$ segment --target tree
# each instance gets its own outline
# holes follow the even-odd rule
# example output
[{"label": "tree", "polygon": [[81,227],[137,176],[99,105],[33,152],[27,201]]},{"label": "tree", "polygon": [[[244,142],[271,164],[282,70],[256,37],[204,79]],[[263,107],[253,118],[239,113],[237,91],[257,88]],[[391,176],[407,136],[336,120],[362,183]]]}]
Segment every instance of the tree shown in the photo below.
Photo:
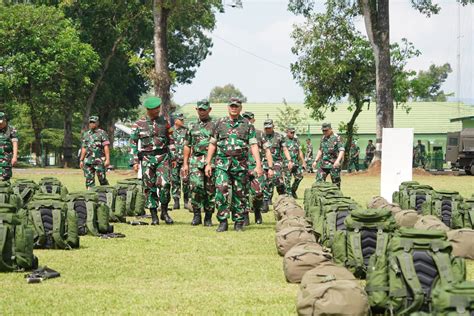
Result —
[{"label": "tree", "polygon": [[429,101],[446,102],[448,97],[454,94],[446,94],[441,88],[442,85],[446,80],[448,76],[452,71],[450,64],[446,62],[446,64],[439,66],[433,65],[435,64],[430,65],[429,69],[425,71],[419,71],[417,76],[413,78],[411,82],[413,98],[416,101],[420,101],[431,102]]},{"label": "tree", "polygon": [[[340,105],[340,101],[347,98],[349,103],[348,108],[352,113],[351,119],[345,123],[346,138],[346,153],[348,154],[354,131],[354,127],[358,116],[363,111],[364,103],[370,105],[370,100],[375,93],[376,83],[374,55],[369,41],[359,32],[355,28],[353,19],[359,14],[355,7],[340,6],[337,0],[327,0],[326,5],[326,11],[320,14],[312,13],[306,14],[306,21],[304,25],[295,27],[292,36],[295,42],[292,52],[298,57],[296,62],[290,66],[294,77],[303,88],[305,93],[305,105],[312,110],[312,117],[318,120],[324,119],[326,111],[336,111]],[[393,75],[391,79],[395,84],[396,97],[397,103],[403,103],[407,101],[409,96],[409,77],[414,73],[405,70],[406,60],[420,53],[409,42],[405,40],[400,44],[391,45],[391,51],[394,61],[390,71]]]},{"label": "tree", "polygon": [[212,103],[227,103],[232,97],[236,97],[240,99],[243,103],[247,102],[247,98],[245,97],[241,91],[232,84],[228,84],[222,87],[218,86],[214,87],[211,91],[209,97],[209,101]]},{"label": "tree", "polygon": [[299,109],[286,104],[283,110],[278,107],[278,112],[277,117],[274,123],[277,129],[282,132],[286,132],[286,129],[290,126],[296,128],[296,132],[299,133],[303,132],[301,125],[304,121],[304,116],[300,112],[302,111]]}]

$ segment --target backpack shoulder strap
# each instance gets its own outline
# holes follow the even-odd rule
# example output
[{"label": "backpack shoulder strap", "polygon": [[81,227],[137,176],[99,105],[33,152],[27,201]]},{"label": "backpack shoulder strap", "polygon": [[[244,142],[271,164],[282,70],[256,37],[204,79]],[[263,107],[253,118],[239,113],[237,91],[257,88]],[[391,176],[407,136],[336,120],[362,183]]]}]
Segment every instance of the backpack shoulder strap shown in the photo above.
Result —
[{"label": "backpack shoulder strap", "polygon": [[363,267],[364,266],[364,262],[362,250],[361,235],[360,231],[357,227],[354,231],[349,234],[349,238],[351,239],[351,243],[353,248],[354,262],[355,260],[354,264],[357,266]]},{"label": "backpack shoulder strap", "polygon": [[93,235],[98,235],[98,232],[95,226],[96,217],[95,210],[96,206],[94,202],[92,201],[86,201],[86,205],[87,217],[86,225],[90,233],[95,234]]},{"label": "backpack shoulder strap", "polygon": [[114,209],[114,195],[112,191],[108,191],[107,193],[106,191],[107,206],[108,204],[109,208]]},{"label": "backpack shoulder strap", "polygon": [[[7,245],[7,240],[10,228],[8,226],[4,225],[0,225],[0,254],[3,254],[5,248],[8,244]],[[10,271],[15,270],[15,267],[7,264],[3,259],[3,255],[0,255],[0,271]]]},{"label": "backpack shoulder strap", "polygon": [[61,233],[61,226],[63,222],[62,214],[62,210],[60,209],[56,209],[56,208],[52,210],[53,220],[53,225],[52,236],[55,242],[56,246],[57,246],[61,249],[70,249],[70,247],[63,238],[62,234]]},{"label": "backpack shoulder strap", "polygon": [[439,276],[440,278],[440,282],[444,285],[448,284],[452,284],[455,280],[454,275],[452,269],[450,257],[448,253],[437,251],[439,250],[432,246],[432,248],[435,248],[432,253],[432,257],[438,269]]},{"label": "backpack shoulder strap", "polygon": [[404,279],[407,285],[410,289],[410,292],[413,293],[413,302],[402,311],[397,311],[397,314],[403,315],[409,312],[419,310],[424,302],[425,295],[419,280],[414,266],[413,259],[411,252],[405,246],[405,251],[397,255],[397,259]]}]

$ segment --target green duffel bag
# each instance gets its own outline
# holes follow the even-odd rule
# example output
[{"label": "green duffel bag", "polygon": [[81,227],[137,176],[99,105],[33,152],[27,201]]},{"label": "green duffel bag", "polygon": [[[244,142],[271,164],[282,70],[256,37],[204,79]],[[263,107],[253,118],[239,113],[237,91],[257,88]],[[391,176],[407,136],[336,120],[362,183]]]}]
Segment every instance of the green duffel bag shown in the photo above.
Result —
[{"label": "green duffel bag", "polygon": [[444,285],[433,290],[431,307],[433,315],[458,316],[469,316],[474,315],[474,281],[464,281],[457,283]]},{"label": "green duffel bag", "polygon": [[399,186],[399,190],[394,192],[392,195],[392,203],[396,203],[400,205],[403,210],[403,204],[404,202],[405,204],[408,199],[408,194],[407,190],[411,187],[417,185],[419,185],[419,182],[415,181],[404,181],[406,182],[402,182]]},{"label": "green duffel bag", "polygon": [[21,198],[22,206],[23,207],[24,207],[28,204],[39,189],[39,186],[33,180],[25,179],[16,179],[12,186],[12,189],[15,194]]},{"label": "green duffel bag", "polygon": [[34,236],[33,229],[24,223],[19,219],[17,209],[15,205],[0,203],[0,272],[6,272],[37,269],[38,265],[38,258],[33,254]]},{"label": "green duffel bag", "polygon": [[142,179],[126,179],[117,182],[116,187],[118,196],[121,196],[125,201],[125,208],[127,216],[139,216],[145,214],[145,196],[143,190]]},{"label": "green duffel bag", "polygon": [[401,211],[401,207],[397,204],[393,203],[389,203],[386,199],[380,196],[374,196],[371,201],[368,203],[367,208],[372,209],[389,209],[393,214],[394,215]]},{"label": "green duffel bag", "polygon": [[306,272],[326,262],[332,262],[332,256],[330,252],[317,243],[313,242],[302,242],[292,247],[285,255],[283,259],[283,268],[286,280],[290,283],[300,283],[303,276]]},{"label": "green duffel bag", "polygon": [[64,186],[60,180],[54,177],[44,177],[40,180],[39,185],[39,191],[43,194],[55,194],[59,195],[64,199],[65,199],[68,193],[68,189]]},{"label": "green duffel bag", "polygon": [[416,223],[420,217],[420,216],[417,211],[413,210],[402,210],[394,215],[395,220],[400,227],[413,228]]},{"label": "green duffel bag", "polygon": [[425,216],[421,216],[415,224],[413,228],[417,229],[426,230],[440,230],[446,232],[447,232],[451,229],[448,227],[435,216],[431,215],[423,215]]},{"label": "green duffel bag", "polygon": [[299,243],[304,242],[317,242],[317,238],[315,232],[311,228],[303,227],[289,227],[279,231],[276,235],[275,240],[277,251],[280,256],[284,256],[292,247]]},{"label": "green duffel bag", "polygon": [[282,230],[286,228],[293,227],[304,227],[310,229],[312,227],[311,223],[307,221],[304,217],[298,216],[287,216],[289,217],[284,217],[279,221],[275,224],[275,229],[277,233]]},{"label": "green duffel bag", "polygon": [[449,243],[450,242],[453,249],[451,253],[455,256],[464,258],[474,260],[474,230],[466,228],[462,228],[464,229],[454,230],[446,232]]},{"label": "green duffel bag", "polygon": [[438,217],[445,225],[452,229],[457,229],[462,228],[465,226],[464,222],[466,209],[466,204],[461,196],[458,191],[441,190],[433,191],[430,203],[424,203],[422,208],[423,212],[423,215],[434,215]]},{"label": "green duffel bag", "polygon": [[11,186],[10,181],[0,181],[0,203],[8,204],[12,204],[13,205],[19,210],[22,206],[21,198],[19,196],[15,194]]},{"label": "green duffel bag", "polygon": [[98,195],[96,192],[86,191],[83,192],[77,192],[69,194],[67,198],[67,213],[72,212],[76,214],[79,235],[90,235],[97,236],[100,234],[112,233],[113,229],[109,222],[109,208],[104,204],[98,204]]},{"label": "green duffel bag", "polygon": [[289,205],[297,205],[297,201],[292,196],[285,194],[283,194],[278,196],[273,204],[273,208],[276,212],[277,211],[280,209]]},{"label": "green duffel bag", "polygon": [[109,220],[112,222],[126,222],[126,201],[124,197],[117,194],[117,190],[112,186],[96,186],[91,189],[98,194],[98,203],[106,205],[109,209]]},{"label": "green duffel bag", "polygon": [[274,210],[275,219],[278,221],[285,217],[292,216],[297,216],[304,217],[304,211],[302,207],[296,204],[291,204],[289,205],[282,205],[277,209]]}]

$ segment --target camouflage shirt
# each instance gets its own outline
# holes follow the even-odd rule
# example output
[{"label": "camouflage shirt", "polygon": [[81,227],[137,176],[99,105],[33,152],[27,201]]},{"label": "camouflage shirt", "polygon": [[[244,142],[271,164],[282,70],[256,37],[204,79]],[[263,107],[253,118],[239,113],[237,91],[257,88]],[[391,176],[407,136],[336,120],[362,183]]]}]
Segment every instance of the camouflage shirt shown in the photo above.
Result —
[{"label": "camouflage shirt", "polygon": [[184,149],[185,139],[188,131],[186,127],[175,127],[174,131],[173,132],[173,137],[175,142],[176,152],[177,161],[181,163],[183,162],[184,154]]},{"label": "camouflage shirt", "polygon": [[359,146],[358,146],[354,144],[352,144],[350,148],[350,158],[358,158],[359,156],[360,150]]},{"label": "camouflage shirt", "polygon": [[415,155],[419,157],[422,157],[426,155],[426,151],[425,146],[424,144],[417,144],[414,149],[415,151]]},{"label": "camouflage shirt", "polygon": [[308,144],[306,145],[305,160],[308,160],[313,159],[313,148],[312,144]]},{"label": "camouflage shirt", "polygon": [[320,149],[322,153],[321,168],[332,168],[338,156],[340,151],[345,151],[344,145],[340,136],[334,133],[328,137],[324,136],[321,139]]},{"label": "camouflage shirt", "polygon": [[374,145],[372,144],[368,144],[366,148],[366,156],[374,156],[375,152],[375,148],[376,149]]},{"label": "camouflage shirt", "polygon": [[[288,149],[292,162],[298,164],[299,162],[299,155],[300,147],[301,149],[300,143],[297,137],[295,137],[292,139],[288,138],[290,137],[285,137],[285,142],[286,146]],[[286,157],[284,160],[286,161]]]},{"label": "camouflage shirt", "polygon": [[[271,134],[265,134],[263,135],[263,139],[269,143],[270,149],[272,156],[274,164],[275,163],[281,162],[283,158],[283,147],[286,147],[286,142],[285,144],[284,138],[281,134],[274,132]],[[264,165],[264,167],[267,167],[267,164],[266,159],[263,159]]]},{"label": "camouflage shirt", "polygon": [[5,128],[0,130],[0,161],[2,166],[5,165],[11,166],[11,160],[13,157],[13,142],[18,142],[17,130],[12,126],[7,125]]},{"label": "camouflage shirt", "polygon": [[174,159],[175,149],[175,145],[173,135],[173,130],[167,120],[162,115],[152,120],[147,116],[141,118],[132,125],[132,132],[130,136],[130,144],[134,158],[134,163],[138,163],[139,159],[137,154],[142,153],[154,155],[164,155],[170,153],[172,159]]},{"label": "camouflage shirt", "polygon": [[103,130],[97,127],[97,129],[85,131],[82,136],[82,146],[86,151],[84,163],[93,163],[96,159],[101,159],[105,156],[104,147],[110,144],[109,139],[107,133]]},{"label": "camouflage shirt", "polygon": [[[265,153],[266,149],[270,148],[270,144],[263,138],[263,131],[259,130],[256,130],[257,141],[258,149],[259,147],[260,160],[263,162],[265,155]],[[251,152],[249,150],[249,161],[248,166],[249,164],[249,169],[254,169],[256,166],[256,162]]]},{"label": "camouflage shirt", "polygon": [[195,164],[199,168],[203,168],[205,164],[210,139],[214,132],[215,126],[215,122],[209,116],[209,118],[195,122],[190,123],[185,138],[184,145],[190,147],[191,151],[192,151],[190,160],[190,164]]}]

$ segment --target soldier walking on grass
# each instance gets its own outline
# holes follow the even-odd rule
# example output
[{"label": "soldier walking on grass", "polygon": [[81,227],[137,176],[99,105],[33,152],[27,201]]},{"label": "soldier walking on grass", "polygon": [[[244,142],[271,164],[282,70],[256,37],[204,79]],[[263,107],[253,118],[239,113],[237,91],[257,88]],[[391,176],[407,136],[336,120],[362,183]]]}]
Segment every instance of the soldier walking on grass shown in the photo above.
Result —
[{"label": "soldier walking on grass", "polygon": [[1,150],[0,157],[0,164],[1,176],[3,181],[8,181],[12,176],[12,167],[16,164],[17,160],[18,146],[18,139],[17,130],[13,126],[9,125],[6,116],[5,112],[0,112],[0,146]]},{"label": "soldier walking on grass", "polygon": [[[296,130],[294,127],[287,127],[287,135],[285,139],[286,147],[290,155],[291,160],[292,164],[292,168],[286,167],[284,176],[285,180],[286,194],[290,195],[297,199],[297,195],[296,192],[298,188],[300,183],[303,179],[303,172],[306,168],[306,163],[302,152],[300,143],[297,137],[295,136]],[[292,185],[291,183],[292,177],[294,177],[294,181]],[[286,159],[285,162],[289,162]]]},{"label": "soldier walking on grass", "polygon": [[172,175],[171,173],[172,181],[172,194],[174,202],[173,209],[180,209],[180,205],[181,189],[182,187],[183,195],[184,207],[190,209],[188,205],[189,201],[189,177],[181,174],[181,170],[183,165],[184,155],[184,146],[185,140],[187,133],[187,129],[184,125],[184,115],[181,113],[176,113],[174,116],[175,120],[173,136],[175,142],[176,152],[176,157],[177,165],[172,170]]}]

